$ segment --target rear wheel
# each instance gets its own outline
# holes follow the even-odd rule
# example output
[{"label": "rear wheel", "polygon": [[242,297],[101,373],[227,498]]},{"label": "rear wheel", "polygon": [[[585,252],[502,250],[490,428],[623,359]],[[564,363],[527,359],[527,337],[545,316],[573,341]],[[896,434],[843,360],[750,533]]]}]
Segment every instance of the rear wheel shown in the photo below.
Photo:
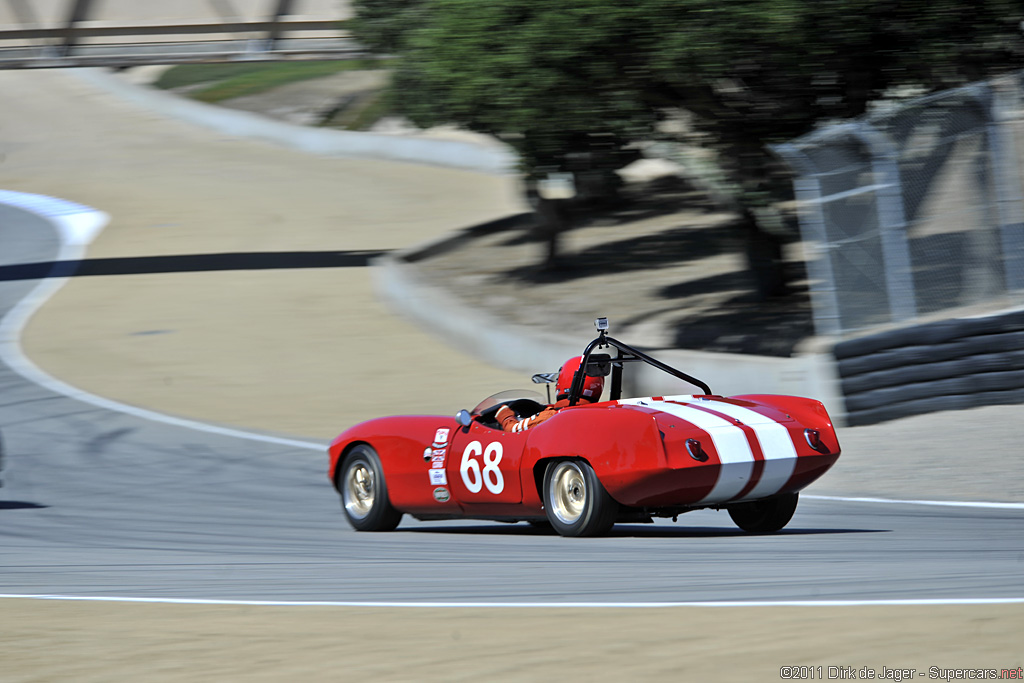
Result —
[{"label": "rear wheel", "polygon": [[357,445],[346,456],[338,473],[337,487],[342,499],[342,506],[349,522],[356,529],[362,531],[388,531],[396,529],[403,515],[391,505],[388,497],[386,484],[379,458],[374,449],[367,445]]},{"label": "rear wheel", "polygon": [[609,495],[588,463],[577,460],[560,460],[548,464],[544,478],[544,498],[545,510],[552,527],[561,535],[577,537],[602,535],[608,532],[615,523],[619,505]]},{"label": "rear wheel", "polygon": [[781,530],[793,517],[798,501],[798,493],[794,492],[765,499],[732,505],[727,508],[730,516],[736,525],[742,530],[753,533],[769,533]]}]

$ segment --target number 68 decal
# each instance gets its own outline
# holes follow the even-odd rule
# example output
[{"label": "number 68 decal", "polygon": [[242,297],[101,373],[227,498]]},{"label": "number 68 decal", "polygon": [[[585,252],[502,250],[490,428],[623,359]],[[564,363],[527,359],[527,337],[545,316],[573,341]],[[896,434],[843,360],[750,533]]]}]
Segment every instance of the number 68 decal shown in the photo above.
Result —
[{"label": "number 68 decal", "polygon": [[[485,449],[479,441],[473,441],[467,445],[463,453],[460,468],[461,477],[467,489],[472,493],[479,493],[485,485],[492,494],[500,494],[504,487],[504,480],[501,472],[498,468],[503,453],[502,444],[498,442],[492,442]],[[481,472],[480,462],[476,459],[482,455],[483,467]]]}]

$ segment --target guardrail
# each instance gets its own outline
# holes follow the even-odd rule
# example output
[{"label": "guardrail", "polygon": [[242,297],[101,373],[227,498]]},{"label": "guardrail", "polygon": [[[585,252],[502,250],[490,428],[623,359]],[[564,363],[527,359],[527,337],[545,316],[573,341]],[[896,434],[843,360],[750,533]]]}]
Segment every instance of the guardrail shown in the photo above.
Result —
[{"label": "guardrail", "polygon": [[[340,20],[297,17],[289,14],[294,6],[293,0],[275,0],[268,19],[259,21],[204,21],[156,24],[98,25],[90,12],[94,0],[74,0],[65,22],[58,26],[45,27],[37,25],[0,29],[0,69],[90,67],[96,66],[122,68],[147,64],[170,64],[204,62],[334,59],[352,59],[366,57],[370,53],[351,39]],[[34,17],[27,15],[21,21],[38,24]]]}]

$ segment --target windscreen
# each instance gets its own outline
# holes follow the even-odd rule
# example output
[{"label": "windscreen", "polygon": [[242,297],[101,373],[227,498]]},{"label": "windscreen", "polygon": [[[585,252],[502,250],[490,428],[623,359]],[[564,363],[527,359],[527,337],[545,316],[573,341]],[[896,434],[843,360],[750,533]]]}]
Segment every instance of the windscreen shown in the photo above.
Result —
[{"label": "windscreen", "polygon": [[484,411],[499,404],[508,402],[517,399],[529,399],[537,402],[543,405],[547,403],[546,399],[539,393],[535,391],[522,389],[513,389],[499,392],[490,396],[479,403],[472,411],[472,415],[479,415]]}]

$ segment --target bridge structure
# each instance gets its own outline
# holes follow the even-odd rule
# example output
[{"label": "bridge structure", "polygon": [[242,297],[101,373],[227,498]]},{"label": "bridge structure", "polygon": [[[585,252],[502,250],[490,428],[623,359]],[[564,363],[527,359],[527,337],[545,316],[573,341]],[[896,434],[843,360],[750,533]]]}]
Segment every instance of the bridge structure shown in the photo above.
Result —
[{"label": "bridge structure", "polygon": [[352,13],[347,0],[89,0],[0,0],[0,69],[91,67],[125,68],[140,65],[250,61],[353,59],[368,56],[367,51],[352,40],[345,26]]}]

